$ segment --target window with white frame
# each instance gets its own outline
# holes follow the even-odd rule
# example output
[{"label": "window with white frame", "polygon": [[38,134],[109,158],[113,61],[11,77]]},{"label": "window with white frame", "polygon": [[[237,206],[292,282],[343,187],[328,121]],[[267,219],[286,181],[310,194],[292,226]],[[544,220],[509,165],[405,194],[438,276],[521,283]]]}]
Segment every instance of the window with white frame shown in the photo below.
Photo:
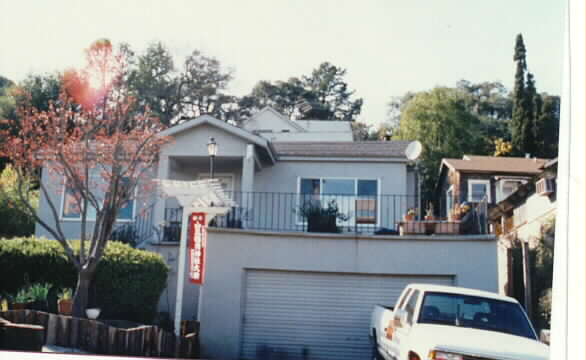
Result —
[{"label": "window with white frame", "polygon": [[[63,220],[81,220],[81,215],[82,209],[80,205],[83,205],[83,201],[78,202],[75,195],[75,191],[71,184],[65,181],[62,197],[61,216]],[[93,194],[99,202],[103,202],[105,195],[104,190],[102,185],[104,181],[100,175],[93,170],[90,174],[89,181],[90,187],[94,188]],[[130,199],[118,210],[117,219],[119,221],[130,221],[134,218],[135,204],[135,199]],[[94,221],[96,217],[96,209],[91,203],[87,211],[86,219],[89,221]],[[122,182],[127,183],[129,179],[123,179]]]},{"label": "window with white frame", "polygon": [[468,182],[468,202],[481,202],[486,195],[488,202],[491,202],[490,182],[489,180],[485,180],[470,179]]},{"label": "window with white frame", "polygon": [[446,214],[449,214],[453,207],[453,185],[451,185],[446,192]]},{"label": "window with white frame", "polygon": [[514,192],[515,192],[518,187],[526,182],[525,180],[515,179],[501,179],[498,184],[498,191],[497,202],[505,199]]},{"label": "window with white frame", "polygon": [[378,224],[379,183],[379,179],[337,178],[300,178],[298,192],[300,196],[301,203],[321,204],[319,205],[325,208],[330,201],[334,200],[341,213],[348,215],[352,215],[357,224]]}]

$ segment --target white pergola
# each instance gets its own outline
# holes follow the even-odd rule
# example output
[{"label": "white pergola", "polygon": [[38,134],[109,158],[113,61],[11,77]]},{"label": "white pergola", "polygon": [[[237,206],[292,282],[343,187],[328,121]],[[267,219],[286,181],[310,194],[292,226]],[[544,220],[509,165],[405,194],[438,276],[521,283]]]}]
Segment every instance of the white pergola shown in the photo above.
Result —
[{"label": "white pergola", "polygon": [[[219,181],[215,179],[210,179],[194,181],[184,181],[161,179],[157,179],[156,181],[160,186],[163,193],[168,197],[175,197],[183,209],[179,253],[179,257],[177,277],[177,288],[175,310],[175,334],[179,336],[180,332],[185,272],[185,261],[187,250],[187,232],[189,215],[194,212],[203,212],[207,214],[206,219],[208,223],[216,216],[225,214],[236,204],[223,190]],[[201,318],[202,291],[203,285],[200,285],[198,305],[198,320],[202,319]]]}]

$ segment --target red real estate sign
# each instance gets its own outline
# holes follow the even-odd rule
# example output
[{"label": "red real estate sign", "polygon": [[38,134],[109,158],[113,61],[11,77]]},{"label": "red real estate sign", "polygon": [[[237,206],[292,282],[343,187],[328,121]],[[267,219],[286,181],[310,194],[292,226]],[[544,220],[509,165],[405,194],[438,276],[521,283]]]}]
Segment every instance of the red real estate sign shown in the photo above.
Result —
[{"label": "red real estate sign", "polygon": [[195,213],[192,213],[189,218],[189,240],[188,244],[189,256],[189,274],[190,282],[197,284],[203,284],[204,280],[205,266],[205,251],[207,239],[207,230],[206,213],[199,212]]}]

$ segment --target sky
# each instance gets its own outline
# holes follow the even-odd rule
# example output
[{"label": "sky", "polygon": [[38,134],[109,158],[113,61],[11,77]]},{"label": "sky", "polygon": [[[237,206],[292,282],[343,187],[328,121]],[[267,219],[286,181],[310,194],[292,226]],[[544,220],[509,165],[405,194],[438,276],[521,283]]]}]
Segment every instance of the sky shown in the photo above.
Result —
[{"label": "sky", "polygon": [[29,73],[53,72],[83,65],[83,52],[95,39],[108,38],[114,43],[125,42],[140,54],[152,41],[161,41],[172,51],[178,65],[186,55],[197,49],[206,55],[216,57],[225,68],[235,72],[228,92],[239,96],[250,92],[259,80],[277,81],[308,74],[322,62],[328,61],[347,70],[346,80],[356,96],[365,99],[359,121],[377,125],[387,118],[387,104],[393,96],[400,96],[409,91],[427,90],[437,86],[453,86],[462,78],[473,82],[500,81],[511,90],[514,76],[513,50],[516,35],[521,32],[526,43],[528,70],[534,73],[538,91],[559,94],[561,85],[565,1],[559,0],[442,0],[365,0],[213,1],[108,1],[52,1],[0,0],[0,32],[2,39],[0,50],[0,75],[19,82]]}]

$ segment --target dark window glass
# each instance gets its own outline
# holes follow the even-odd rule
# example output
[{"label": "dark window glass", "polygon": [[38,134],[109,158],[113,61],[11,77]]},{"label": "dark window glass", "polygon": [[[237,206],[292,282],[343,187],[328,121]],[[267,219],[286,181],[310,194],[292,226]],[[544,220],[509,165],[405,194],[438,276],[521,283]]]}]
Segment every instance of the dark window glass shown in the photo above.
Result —
[{"label": "dark window glass", "polygon": [[425,294],[422,305],[418,322],[423,323],[430,323],[473,328],[506,333],[529,338],[537,339],[533,329],[520,305],[516,303],[488,298],[457,294],[430,292]]}]

